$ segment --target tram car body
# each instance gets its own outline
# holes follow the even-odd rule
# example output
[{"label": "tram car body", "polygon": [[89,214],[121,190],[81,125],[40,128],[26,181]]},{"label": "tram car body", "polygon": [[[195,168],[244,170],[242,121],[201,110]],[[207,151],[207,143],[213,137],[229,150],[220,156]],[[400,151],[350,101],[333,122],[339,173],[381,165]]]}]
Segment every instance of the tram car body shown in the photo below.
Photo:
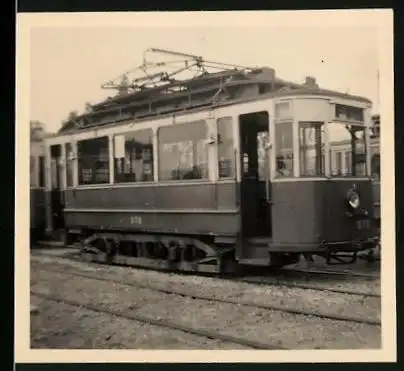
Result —
[{"label": "tram car body", "polygon": [[[318,254],[331,262],[331,258],[341,259],[342,253],[355,257],[357,252],[375,246],[376,231],[372,223],[373,200],[370,173],[369,137],[371,103],[368,99],[319,88],[313,78],[307,78],[304,84],[289,83],[276,77],[272,68],[246,70],[230,69],[180,81],[165,81],[160,86],[130,91],[93,106],[93,110],[64,125],[57,135],[45,140],[46,166],[47,232],[64,227],[67,241],[80,240],[83,247],[83,254],[91,260],[160,268],[214,272],[232,271],[242,265],[265,266],[281,266],[298,262],[301,254]],[[331,155],[333,142],[348,137],[351,150],[351,172],[343,173],[333,172]]]},{"label": "tram car body", "polygon": [[44,236],[46,224],[45,213],[45,155],[43,137],[31,137],[30,144],[30,228],[31,240],[34,241]]}]

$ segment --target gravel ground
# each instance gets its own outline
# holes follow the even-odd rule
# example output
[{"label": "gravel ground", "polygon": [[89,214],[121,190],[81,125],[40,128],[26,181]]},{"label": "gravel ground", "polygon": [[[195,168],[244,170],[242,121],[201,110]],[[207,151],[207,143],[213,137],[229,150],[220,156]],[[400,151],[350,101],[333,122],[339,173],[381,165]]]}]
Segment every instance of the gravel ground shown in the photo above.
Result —
[{"label": "gravel ground", "polygon": [[[137,278],[148,281],[149,280],[167,283],[180,283],[198,285],[221,286],[228,287],[229,282],[221,279],[191,275],[172,273],[133,268],[95,264],[91,264],[62,258],[59,258],[61,252],[53,252],[55,256],[48,256],[37,254],[31,256],[31,260],[52,263],[56,261],[66,265],[90,272],[114,273],[118,275],[122,278]],[[305,276],[302,279],[298,278],[294,279],[290,277],[286,278],[266,277],[269,285],[272,282],[278,286],[280,281],[287,283],[301,283],[308,284],[325,289],[327,288],[344,289],[361,292],[369,292],[381,294],[380,278],[370,280],[362,278],[331,277],[333,278],[319,277],[314,275],[313,277]]]},{"label": "gravel ground", "polygon": [[77,308],[61,303],[57,303],[31,296],[31,305],[36,309],[31,315],[31,348],[108,349],[216,349],[244,349],[242,346],[205,338],[182,332],[120,318],[113,317],[81,308]]},{"label": "gravel ground", "polygon": [[[174,295],[163,294],[152,290],[135,288],[125,285],[73,277],[57,273],[41,271],[39,266],[33,264],[31,270],[31,287],[34,291],[64,297],[83,303],[87,303],[128,313],[134,311],[138,314],[155,318],[166,318],[188,326],[218,331],[225,334],[242,337],[257,341],[264,341],[284,347],[305,349],[312,348],[344,349],[349,348],[379,348],[381,327],[321,319],[313,317],[293,315],[280,312],[224,303],[210,302]],[[101,319],[99,314],[85,317],[85,310],[80,309],[81,314],[76,314],[82,321],[75,319],[72,313],[63,309],[58,310],[59,315],[54,319],[51,313],[47,314],[56,304],[49,305],[44,308],[39,308],[39,314],[34,315],[32,329],[33,345],[41,342],[41,336],[47,327],[56,328],[44,338],[63,337],[69,322],[73,321],[81,330],[74,330],[73,334],[78,331],[80,340],[88,333],[93,335],[72,345],[66,340],[63,346],[76,347],[111,347],[111,342],[106,343],[103,339],[102,321],[111,322],[110,330],[115,334],[119,333],[117,342],[124,347],[142,347],[138,343],[140,339],[134,339],[132,327],[127,325],[123,327],[113,325],[117,320]],[[223,348],[222,344],[205,344],[200,341],[195,345],[192,341],[184,340],[189,335],[182,333],[180,341],[171,340],[172,347],[177,348],[186,343],[189,348]],[[154,345],[153,341],[146,341],[145,347],[152,348],[160,347],[165,348],[170,347],[170,341]],[[216,286],[205,284],[202,290],[209,289],[209,294],[222,295]],[[147,330],[142,326],[150,339],[154,337],[151,330]],[[251,289],[252,296],[258,298],[261,293]],[[87,266],[87,270],[95,269],[100,274],[99,267]],[[135,271],[126,269],[126,280],[129,275]],[[51,323],[58,319],[61,327]],[[53,344],[51,340],[46,340],[42,343]],[[189,280],[195,278],[181,276],[181,278]],[[72,334],[66,333],[67,339],[72,338]],[[195,277],[204,281],[207,278]],[[229,288],[226,297],[231,295]],[[164,330],[171,334],[173,330]],[[152,280],[154,285],[158,280]],[[99,318],[95,323],[93,318]],[[172,340],[177,338],[172,334]],[[220,280],[210,280],[215,282]]]},{"label": "gravel ground", "polygon": [[[294,288],[289,288],[285,286],[267,285],[257,285],[239,282],[224,281],[220,279],[172,274],[118,267],[91,265],[75,262],[63,262],[59,261],[60,269],[70,273],[78,272],[103,278],[124,281],[130,283],[139,283],[156,288],[174,290],[189,295],[197,293],[214,298],[224,298],[246,302],[252,302],[258,305],[274,305],[313,311],[334,315],[356,316],[362,318],[366,318],[380,320],[381,312],[381,298],[367,297],[344,294],[337,294],[325,291]],[[55,262],[53,258],[34,258],[33,270],[40,261],[46,270],[47,266],[54,270]],[[366,291],[371,291],[369,287],[365,289],[361,287]],[[372,285],[367,282],[361,285]]]},{"label": "gravel ground", "polygon": [[[303,259],[301,259],[297,264],[289,266],[292,268],[302,269],[306,269],[315,268],[323,270],[349,270],[361,272],[366,273],[372,273],[380,271],[380,262],[378,261],[371,263],[361,259],[358,259],[356,263],[352,265],[335,265],[331,266],[326,264],[326,261],[322,258],[317,256],[313,256],[313,262],[309,262]],[[375,251],[375,257],[380,257],[377,251]]]}]

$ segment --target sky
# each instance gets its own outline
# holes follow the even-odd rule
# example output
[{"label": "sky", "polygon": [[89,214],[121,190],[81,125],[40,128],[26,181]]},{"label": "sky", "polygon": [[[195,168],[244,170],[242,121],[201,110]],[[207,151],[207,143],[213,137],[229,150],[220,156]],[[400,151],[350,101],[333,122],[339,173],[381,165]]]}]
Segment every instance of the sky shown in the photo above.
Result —
[{"label": "sky", "polygon": [[273,67],[278,77],[299,83],[304,81],[305,76],[315,76],[320,87],[365,96],[373,101],[373,112],[378,113],[378,29],[370,26],[342,26],[266,27],[262,25],[255,27],[238,27],[233,25],[228,27],[207,26],[187,27],[113,27],[35,27],[30,31],[30,119],[43,122],[47,130],[53,132],[57,131],[70,111],[82,112],[86,102],[95,103],[115,93],[114,91],[101,89],[101,84],[141,64],[144,50],[153,47],[173,50],[202,56],[207,60],[250,66]]}]

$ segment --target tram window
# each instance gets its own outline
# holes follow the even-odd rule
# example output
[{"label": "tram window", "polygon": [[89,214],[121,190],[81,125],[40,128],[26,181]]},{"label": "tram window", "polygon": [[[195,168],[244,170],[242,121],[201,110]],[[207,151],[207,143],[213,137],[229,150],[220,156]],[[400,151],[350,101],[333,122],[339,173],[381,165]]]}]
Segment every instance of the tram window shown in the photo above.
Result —
[{"label": "tram window", "polygon": [[344,120],[359,121],[363,122],[364,120],[364,110],[361,108],[343,105],[339,104],[335,104],[335,117],[338,119]]},{"label": "tram window", "polygon": [[343,175],[350,175],[352,172],[352,153],[351,151],[347,151],[345,154],[345,167]]},{"label": "tram window", "polygon": [[[366,158],[365,133],[365,127],[358,125],[349,125],[338,123],[330,123],[328,127],[328,134],[330,149],[337,147],[343,146],[348,149],[345,153],[345,165],[341,176],[366,176],[367,171],[366,168]],[[337,175],[332,172],[331,175]]]},{"label": "tram window", "polygon": [[159,149],[159,180],[185,180],[208,179],[208,151],[206,139],[207,137],[207,127],[204,121],[174,125],[160,128],[158,133]]},{"label": "tram window", "polygon": [[293,176],[294,167],[293,164],[293,122],[276,122],[275,125],[275,143],[276,165],[276,177],[289,177]]},{"label": "tram window", "polygon": [[39,156],[39,187],[45,187],[45,160],[44,156]]},{"label": "tram window", "polygon": [[77,144],[79,176],[79,185],[92,184],[100,184],[109,183],[109,150],[108,146],[109,144],[108,137],[103,137],[92,139],[79,141]]},{"label": "tram window", "polygon": [[339,151],[335,153],[335,174],[337,175],[341,175],[342,173],[342,153]]},{"label": "tram window", "polygon": [[70,143],[66,143],[65,147],[66,151],[66,186],[68,187],[72,187],[73,185],[73,168],[74,164],[73,151],[72,145]]},{"label": "tram window", "polygon": [[232,117],[227,117],[225,118],[219,118],[217,121],[218,145],[218,160],[219,178],[229,178],[234,176],[234,143],[233,134]]},{"label": "tram window", "polygon": [[36,160],[35,156],[30,156],[30,186],[32,187],[36,187],[37,185],[36,168]]},{"label": "tram window", "polygon": [[114,141],[114,155],[115,177],[115,182],[120,183],[129,182],[154,181],[153,164],[153,132],[150,128],[146,130],[141,130],[121,135],[115,136]]},{"label": "tram window", "polygon": [[324,123],[320,122],[300,122],[299,125],[300,155],[300,176],[323,176],[325,168],[324,165]]}]

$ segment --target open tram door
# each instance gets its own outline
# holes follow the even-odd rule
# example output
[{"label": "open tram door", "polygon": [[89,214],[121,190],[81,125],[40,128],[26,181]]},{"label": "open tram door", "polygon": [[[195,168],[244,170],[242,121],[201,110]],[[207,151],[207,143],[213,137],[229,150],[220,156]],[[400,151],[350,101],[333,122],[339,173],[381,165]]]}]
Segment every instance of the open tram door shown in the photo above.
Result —
[{"label": "open tram door", "polygon": [[64,202],[64,196],[62,183],[63,181],[62,149],[62,145],[52,145],[50,148],[50,167],[51,187],[50,194],[52,227],[53,231],[58,230],[64,228],[64,220],[63,216]]},{"label": "open tram door", "polygon": [[[239,115],[240,155],[241,168],[240,175],[240,199],[241,221],[242,236],[243,240],[260,237],[268,239],[272,236],[271,215],[271,198],[269,146],[269,116],[267,112],[258,112]],[[246,257],[244,251],[241,251],[239,255]]]}]

